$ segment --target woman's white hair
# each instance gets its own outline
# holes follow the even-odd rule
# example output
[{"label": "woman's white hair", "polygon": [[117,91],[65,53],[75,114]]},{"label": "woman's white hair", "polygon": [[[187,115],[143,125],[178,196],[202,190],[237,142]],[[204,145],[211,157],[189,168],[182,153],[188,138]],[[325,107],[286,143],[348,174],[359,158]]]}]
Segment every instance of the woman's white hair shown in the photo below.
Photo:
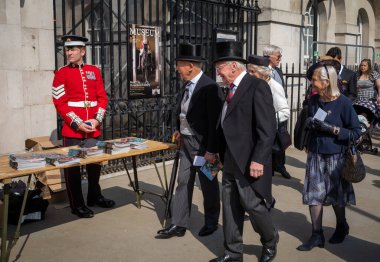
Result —
[{"label": "woman's white hair", "polygon": [[336,70],[333,66],[321,66],[314,71],[320,79],[321,80],[329,80],[329,84],[326,90],[326,92],[327,96],[332,97],[336,97],[340,95],[340,91],[338,85],[338,79],[337,75]]},{"label": "woman's white hair", "polygon": [[251,68],[260,75],[261,78],[266,79],[267,79],[271,72],[271,69],[270,71],[269,67],[255,65],[253,64],[248,64],[248,70],[250,66],[250,68]]}]

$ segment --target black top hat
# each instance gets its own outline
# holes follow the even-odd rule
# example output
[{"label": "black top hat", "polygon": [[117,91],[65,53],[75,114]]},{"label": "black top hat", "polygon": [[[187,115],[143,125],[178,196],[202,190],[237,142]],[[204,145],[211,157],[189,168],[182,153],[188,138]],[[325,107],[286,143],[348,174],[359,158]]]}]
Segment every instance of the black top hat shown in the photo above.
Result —
[{"label": "black top hat", "polygon": [[248,63],[247,62],[243,57],[243,46],[241,42],[229,41],[225,42],[218,42],[216,43],[215,54],[215,60],[212,62],[215,63],[221,61],[239,61],[244,63]]},{"label": "black top hat", "polygon": [[202,56],[202,50],[201,45],[197,44],[194,45],[189,43],[181,43],[179,46],[179,51],[176,61],[187,61],[202,62],[206,61]]},{"label": "black top hat", "polygon": [[341,65],[337,60],[333,59],[329,59],[327,60],[323,60],[316,63],[309,67],[309,68],[307,71],[307,77],[310,81],[311,80],[314,72],[317,68],[324,66],[333,66],[335,69],[338,76],[341,68]]},{"label": "black top hat", "polygon": [[62,37],[62,41],[64,42],[64,46],[66,47],[81,46],[85,46],[85,45],[88,40],[87,38],[81,36],[75,35],[65,35],[63,36]]},{"label": "black top hat", "polygon": [[253,55],[249,55],[247,61],[248,59],[248,64],[255,64],[253,65],[268,67],[269,65],[269,59],[268,57]]}]

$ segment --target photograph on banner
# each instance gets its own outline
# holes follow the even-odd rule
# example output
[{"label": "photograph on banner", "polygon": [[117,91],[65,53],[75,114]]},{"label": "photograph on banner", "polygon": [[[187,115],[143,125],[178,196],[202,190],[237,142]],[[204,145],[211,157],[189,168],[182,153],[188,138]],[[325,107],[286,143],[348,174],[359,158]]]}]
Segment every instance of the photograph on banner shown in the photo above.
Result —
[{"label": "photograph on banner", "polygon": [[130,68],[130,74],[131,74],[128,91],[128,96],[130,99],[139,98],[145,98],[158,97],[161,95],[160,76],[161,72],[160,61],[160,39],[161,27],[132,24],[129,24],[130,62],[129,60]]}]

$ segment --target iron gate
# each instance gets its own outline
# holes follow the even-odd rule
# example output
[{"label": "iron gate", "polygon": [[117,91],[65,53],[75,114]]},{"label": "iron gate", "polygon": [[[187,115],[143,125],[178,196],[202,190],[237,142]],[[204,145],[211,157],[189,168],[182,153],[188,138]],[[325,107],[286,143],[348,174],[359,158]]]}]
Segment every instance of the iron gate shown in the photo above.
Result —
[{"label": "iron gate", "polygon": [[[110,139],[128,136],[135,136],[162,141],[169,141],[175,123],[173,115],[173,110],[181,84],[175,70],[175,60],[177,53],[177,45],[182,42],[188,42],[202,45],[208,62],[205,66],[204,71],[213,77],[212,63],[215,31],[220,29],[231,30],[237,33],[238,40],[244,42],[245,54],[252,54],[252,49],[256,50],[256,38],[255,33],[257,16],[261,11],[256,0],[117,0],[54,0],[55,65],[56,69],[66,64],[63,47],[60,39],[63,34],[76,34],[88,37],[89,41],[86,58],[88,63],[94,64],[100,67],[109,101],[106,120],[103,124],[103,139]],[[161,26],[161,38],[161,96],[157,98],[133,99],[127,99],[127,86],[129,81],[128,64],[130,53],[128,49],[128,24],[135,24],[155,26]],[[58,130],[61,130],[62,121],[58,118]]]}]

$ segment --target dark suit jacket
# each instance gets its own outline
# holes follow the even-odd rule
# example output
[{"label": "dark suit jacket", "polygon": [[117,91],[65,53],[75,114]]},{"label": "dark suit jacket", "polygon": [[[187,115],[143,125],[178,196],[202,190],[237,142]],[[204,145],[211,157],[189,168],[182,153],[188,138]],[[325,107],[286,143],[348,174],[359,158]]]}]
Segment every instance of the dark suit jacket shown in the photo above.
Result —
[{"label": "dark suit jacket", "polygon": [[355,76],[355,72],[343,66],[342,73],[341,71],[340,77],[342,81],[343,87],[344,85],[344,90],[343,94],[350,98],[352,100],[354,100],[356,98],[357,94],[357,87],[356,85],[357,81]]},{"label": "dark suit jacket", "polygon": [[[222,135],[220,144],[222,147],[220,152],[224,154],[227,146],[230,153],[225,155],[224,162],[226,168],[230,165],[231,161],[235,162],[239,169],[234,171],[243,173],[252,184],[253,189],[270,203],[272,202],[271,187],[272,178],[271,165],[271,161],[272,147],[276,133],[276,122],[275,113],[271,91],[267,83],[263,80],[251,76],[247,73],[243,78],[238,87],[227,109],[223,124],[223,130],[220,125],[220,120],[218,130]],[[264,175],[257,179],[250,177],[249,172],[249,168],[251,161],[255,161],[264,165]],[[228,155],[232,155],[232,160],[228,159]]]},{"label": "dark suit jacket", "polygon": [[[220,114],[224,99],[222,89],[210,78],[203,73],[196,85],[192,94],[186,118],[192,130],[197,133],[195,135],[197,139],[202,146],[198,154],[203,155],[205,150],[211,153],[217,153],[216,128],[217,121]],[[177,103],[177,129],[180,130],[179,116],[181,111],[181,103],[184,93],[183,89]]]}]

